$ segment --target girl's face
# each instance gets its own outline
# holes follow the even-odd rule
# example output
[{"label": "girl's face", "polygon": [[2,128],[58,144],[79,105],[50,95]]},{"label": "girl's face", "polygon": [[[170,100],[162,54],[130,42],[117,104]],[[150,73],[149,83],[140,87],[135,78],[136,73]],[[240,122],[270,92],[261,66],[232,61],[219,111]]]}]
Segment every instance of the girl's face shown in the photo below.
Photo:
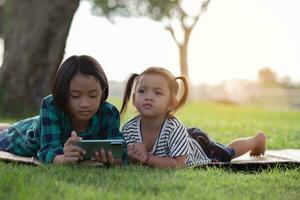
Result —
[{"label": "girl's face", "polygon": [[102,89],[99,82],[94,76],[88,75],[84,75],[80,73],[76,73],[70,82],[69,93],[69,111],[72,121],[89,121],[99,108],[102,95]]},{"label": "girl's face", "polygon": [[148,117],[152,117],[165,116],[168,111],[172,110],[171,95],[167,80],[161,75],[157,74],[147,74],[141,76],[137,84],[135,92],[133,98],[133,103],[141,115]]}]

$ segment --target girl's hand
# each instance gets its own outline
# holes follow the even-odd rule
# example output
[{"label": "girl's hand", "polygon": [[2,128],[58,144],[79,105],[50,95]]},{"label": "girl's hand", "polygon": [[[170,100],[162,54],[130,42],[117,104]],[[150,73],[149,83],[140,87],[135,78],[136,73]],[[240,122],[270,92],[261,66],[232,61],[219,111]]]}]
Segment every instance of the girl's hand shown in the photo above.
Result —
[{"label": "girl's hand", "polygon": [[75,163],[83,159],[84,154],[86,153],[85,150],[73,144],[76,142],[80,141],[81,139],[82,138],[78,137],[75,131],[72,131],[71,135],[65,143],[63,149],[64,153],[65,154],[56,156],[54,160],[55,163]]},{"label": "girl's hand", "polygon": [[145,164],[149,157],[149,153],[148,153],[144,144],[142,143],[135,143],[137,144],[128,145],[127,150],[129,158],[130,158],[140,163]]},{"label": "girl's hand", "polygon": [[106,153],[104,149],[100,149],[99,151],[95,153],[95,156],[93,160],[97,162],[103,163],[105,166],[116,165],[122,165],[122,159],[115,159],[113,156],[111,151],[109,151]]}]

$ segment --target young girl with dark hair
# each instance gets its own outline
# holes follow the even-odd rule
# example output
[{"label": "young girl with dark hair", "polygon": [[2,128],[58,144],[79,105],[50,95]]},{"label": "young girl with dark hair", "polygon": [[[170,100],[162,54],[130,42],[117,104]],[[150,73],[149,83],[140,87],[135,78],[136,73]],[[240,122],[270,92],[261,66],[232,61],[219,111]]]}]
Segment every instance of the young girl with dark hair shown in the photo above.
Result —
[{"label": "young girl with dark hair", "polygon": [[[44,163],[75,163],[81,161],[86,151],[73,144],[82,139],[90,140],[93,139],[118,139],[123,138],[119,130],[120,122],[119,113],[115,106],[106,101],[109,91],[108,82],[105,74],[100,64],[94,58],[84,55],[82,56],[71,56],[58,68],[53,85],[52,94],[44,98],[42,102],[39,115],[35,117],[22,120],[11,125],[7,124],[0,125],[0,150],[9,152],[23,156],[35,156]],[[95,155],[95,160],[106,163],[113,164],[121,162],[113,158],[112,154],[101,149]]]}]

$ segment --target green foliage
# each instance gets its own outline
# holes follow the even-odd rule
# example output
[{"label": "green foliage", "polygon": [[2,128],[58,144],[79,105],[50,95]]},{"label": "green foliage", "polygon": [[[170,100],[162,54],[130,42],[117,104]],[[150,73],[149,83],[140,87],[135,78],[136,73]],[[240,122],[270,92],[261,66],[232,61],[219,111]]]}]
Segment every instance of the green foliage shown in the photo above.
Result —
[{"label": "green foliage", "polygon": [[147,16],[155,20],[160,20],[165,17],[170,17],[171,13],[178,7],[179,1],[175,0],[166,0],[162,1],[156,0],[127,0],[129,1],[121,0],[110,0],[106,1],[100,0],[93,0],[95,13],[105,16],[111,19],[114,16],[118,15],[127,17],[134,16],[136,17],[141,16]]}]

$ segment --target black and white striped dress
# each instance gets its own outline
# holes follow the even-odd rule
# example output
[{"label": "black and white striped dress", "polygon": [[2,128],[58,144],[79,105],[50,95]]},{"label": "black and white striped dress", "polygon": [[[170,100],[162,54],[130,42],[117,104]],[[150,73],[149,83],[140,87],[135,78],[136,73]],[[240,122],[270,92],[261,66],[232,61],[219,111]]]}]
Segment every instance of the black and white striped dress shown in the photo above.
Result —
[{"label": "black and white striped dress", "polygon": [[[188,135],[187,131],[183,124],[179,120],[175,118],[167,118],[164,123],[162,127],[158,138],[151,152],[149,152],[153,155],[163,157],[176,157],[184,155],[187,155],[188,159],[187,158],[186,166],[190,166],[209,163],[210,159],[206,156],[204,152],[198,143]],[[137,116],[125,124],[122,129],[123,136],[125,141],[127,145],[137,143],[143,143],[143,140],[141,132],[140,120],[140,116]]]}]

